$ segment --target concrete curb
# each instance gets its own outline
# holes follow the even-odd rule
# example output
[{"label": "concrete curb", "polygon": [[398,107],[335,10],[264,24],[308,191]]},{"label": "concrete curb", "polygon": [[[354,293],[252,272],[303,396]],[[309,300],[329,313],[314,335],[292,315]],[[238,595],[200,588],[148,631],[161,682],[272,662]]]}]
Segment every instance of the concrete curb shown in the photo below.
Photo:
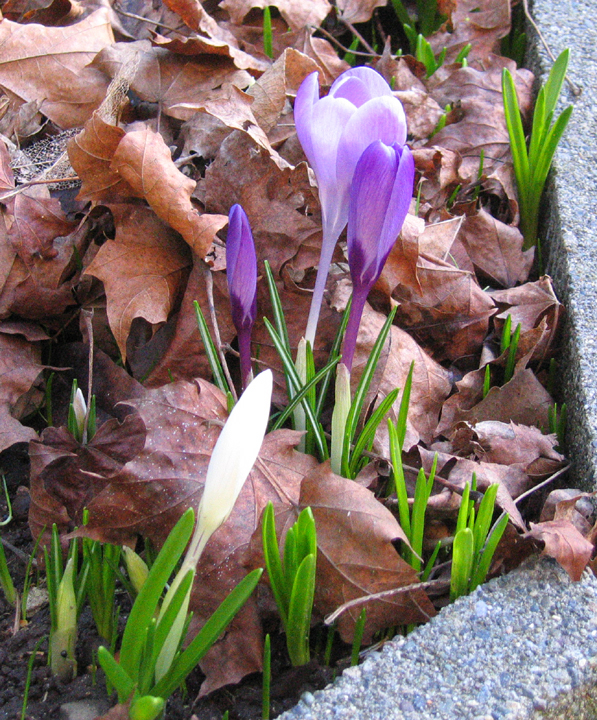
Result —
[{"label": "concrete curb", "polygon": [[[587,573],[579,583],[572,583],[550,559],[535,559],[507,577],[496,579],[442,611],[438,617],[406,638],[388,644],[357,668],[351,668],[325,690],[306,694],[297,706],[279,717],[284,720],[323,720],[329,718],[359,720],[419,720],[436,719],[489,720],[564,720],[597,718],[597,579]],[[545,232],[545,250],[548,271],[568,312],[563,341],[562,382],[569,413],[568,448],[574,466],[573,483],[588,490],[594,489],[597,464],[597,341],[594,318],[597,311],[597,40],[594,3],[590,0],[534,1],[533,16],[555,57],[568,46],[572,51],[569,74],[583,92],[578,98],[565,85],[562,103],[576,105],[569,126],[557,153],[544,209],[549,218]],[[544,82],[552,63],[534,31],[529,27],[531,67]]]}]

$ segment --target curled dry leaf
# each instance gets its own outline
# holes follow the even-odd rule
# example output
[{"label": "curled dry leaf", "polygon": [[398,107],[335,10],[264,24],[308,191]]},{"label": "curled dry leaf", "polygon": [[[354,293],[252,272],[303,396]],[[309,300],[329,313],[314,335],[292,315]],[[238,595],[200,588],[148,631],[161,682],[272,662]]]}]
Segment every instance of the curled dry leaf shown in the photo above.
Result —
[{"label": "curled dry leaf", "polygon": [[87,67],[97,53],[114,42],[108,11],[102,7],[80,22],[64,27],[50,28],[35,24],[23,25],[6,20],[0,21],[0,40],[3,50],[0,66],[0,84],[23,101],[42,101],[41,112],[60,127],[66,129],[82,125],[103,100],[107,86],[106,77],[95,69]]},{"label": "curled dry leaf", "polygon": [[0,452],[18,442],[26,442],[37,436],[34,430],[21,424],[19,420],[26,412],[30,410],[26,395],[37,378],[43,370],[41,363],[41,352],[38,344],[33,343],[18,335],[0,332]]},{"label": "curled dry leaf", "polygon": [[167,320],[182,287],[184,269],[192,263],[190,251],[177,234],[160,221],[150,209],[142,205],[115,204],[110,206],[114,219],[116,235],[114,240],[108,240],[102,245],[85,272],[101,280],[104,284],[107,301],[108,320],[123,359],[127,357],[127,341],[134,318],[142,317],[154,326]]},{"label": "curled dry leaf", "polygon": [[524,537],[536,540],[544,544],[543,553],[552,557],[564,568],[573,581],[579,581],[593,553],[593,544],[586,539],[569,520],[554,520],[535,524],[531,523],[531,529]]},{"label": "curled dry leaf", "polygon": [[[196,183],[179,171],[172,160],[171,154],[162,137],[148,128],[141,130],[130,132],[121,140],[114,155],[111,167],[119,173],[138,195],[145,198],[160,219],[179,232],[197,255],[204,257],[210,249],[213,238],[214,218],[199,214],[190,201]],[[220,223],[220,218],[215,218],[215,224]]]},{"label": "curled dry leaf", "polygon": [[555,520],[569,520],[586,539],[591,540],[590,536],[592,531],[595,513],[592,501],[596,493],[589,493],[570,488],[560,488],[549,493],[541,511],[540,522]]},{"label": "curled dry leaf", "polygon": [[387,5],[387,0],[337,0],[336,4],[340,13],[342,19],[351,24],[368,22],[371,18],[375,9],[379,7],[383,7]]},{"label": "curled dry leaf", "polygon": [[[326,462],[307,474],[301,485],[300,508],[311,507],[316,523],[318,548],[315,605],[320,614],[328,614],[347,601],[386,590],[413,584],[418,581],[417,573],[398,554],[392,543],[395,539],[407,540],[393,514],[383,506],[369,490],[352,481],[335,475]],[[351,642],[355,624],[362,608],[366,606],[365,642],[370,642],[372,634],[386,627],[424,621],[435,615],[434,607],[423,590],[401,593],[351,609],[342,615],[338,622],[338,629],[345,642]]]}]

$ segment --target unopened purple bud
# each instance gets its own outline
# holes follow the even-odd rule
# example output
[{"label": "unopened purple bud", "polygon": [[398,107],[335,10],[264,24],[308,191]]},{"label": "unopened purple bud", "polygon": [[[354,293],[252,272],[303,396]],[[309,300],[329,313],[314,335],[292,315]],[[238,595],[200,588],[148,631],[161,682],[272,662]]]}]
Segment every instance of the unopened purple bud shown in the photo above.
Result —
[{"label": "unopened purple bud", "polygon": [[257,310],[256,290],[257,278],[257,266],[254,242],[247,215],[240,205],[236,204],[231,207],[229,215],[229,225],[226,246],[227,277],[233,322],[238,336],[241,367],[241,373],[243,388],[248,384],[251,372],[250,339],[252,327],[255,321]]},{"label": "unopened purple bud", "polygon": [[351,369],[361,315],[369,292],[379,277],[389,254],[399,234],[407,214],[413,190],[414,176],[414,160],[408,147],[397,144],[389,146],[380,141],[375,141],[366,148],[357,162],[351,187],[347,237],[348,259],[353,285],[353,295],[350,315],[344,342],[343,362]]}]

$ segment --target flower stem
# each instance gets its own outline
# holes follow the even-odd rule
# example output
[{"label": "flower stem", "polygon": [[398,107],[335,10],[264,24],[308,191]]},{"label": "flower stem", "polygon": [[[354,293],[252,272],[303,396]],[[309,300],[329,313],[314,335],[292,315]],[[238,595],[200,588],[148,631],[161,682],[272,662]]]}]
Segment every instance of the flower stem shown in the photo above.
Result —
[{"label": "flower stem", "polygon": [[344,338],[344,345],[343,349],[342,362],[347,368],[349,372],[351,371],[358,333],[364,307],[370,288],[367,284],[359,287],[353,287],[352,301],[349,318]]},{"label": "flower stem", "polygon": [[326,224],[324,221],[323,238],[322,247],[314,290],[313,293],[305,336],[305,340],[310,343],[313,349],[315,346],[315,339],[318,322],[329,270],[335,247],[339,235],[333,227],[331,231],[326,228]]},{"label": "flower stem", "polygon": [[244,329],[244,328],[237,332],[238,337],[239,353],[240,359],[241,379],[242,389],[244,390],[248,385],[252,378],[251,349],[251,328]]}]

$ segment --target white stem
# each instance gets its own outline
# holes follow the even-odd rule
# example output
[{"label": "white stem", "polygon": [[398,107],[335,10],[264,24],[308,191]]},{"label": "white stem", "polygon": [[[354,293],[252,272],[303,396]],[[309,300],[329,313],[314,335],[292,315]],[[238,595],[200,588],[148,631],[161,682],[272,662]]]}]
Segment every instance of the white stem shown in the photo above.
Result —
[{"label": "white stem", "polygon": [[345,365],[342,363],[337,366],[337,370],[335,388],[335,401],[331,425],[331,467],[333,472],[339,475],[342,475],[342,456],[344,444],[344,438],[347,418],[350,410],[351,402],[350,373]]},{"label": "white stem", "polygon": [[[302,384],[306,384],[306,377],[307,373],[306,350],[307,344],[305,338],[301,338],[298,345],[296,363],[295,362],[296,369]],[[293,411],[294,430],[306,432],[306,415],[301,403]],[[304,433],[297,447],[299,452],[305,452],[306,442]],[[301,389],[298,387],[297,392]]]}]

